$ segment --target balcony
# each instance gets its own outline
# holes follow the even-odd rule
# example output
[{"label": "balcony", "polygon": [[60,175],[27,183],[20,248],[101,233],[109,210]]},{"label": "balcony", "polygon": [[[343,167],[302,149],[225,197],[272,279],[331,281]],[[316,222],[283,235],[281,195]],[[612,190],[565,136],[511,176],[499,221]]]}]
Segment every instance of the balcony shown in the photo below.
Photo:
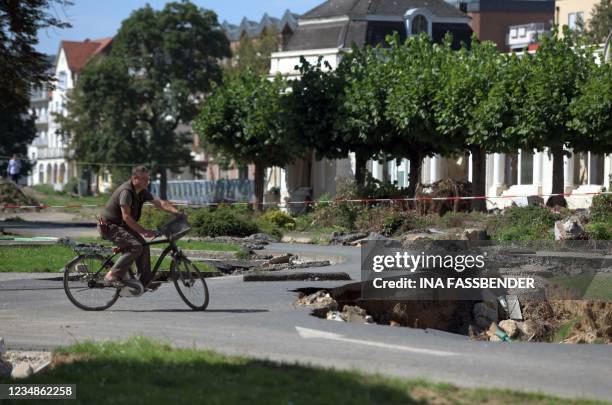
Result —
[{"label": "balcony", "polygon": [[69,152],[64,148],[41,148],[38,152],[37,160],[48,159],[65,159],[69,158]]},{"label": "balcony", "polygon": [[530,24],[516,25],[508,27],[508,33],[506,38],[506,42],[509,47],[514,50],[523,49],[527,48],[530,45],[538,42],[541,36],[550,32],[549,28],[543,23],[532,23]]}]

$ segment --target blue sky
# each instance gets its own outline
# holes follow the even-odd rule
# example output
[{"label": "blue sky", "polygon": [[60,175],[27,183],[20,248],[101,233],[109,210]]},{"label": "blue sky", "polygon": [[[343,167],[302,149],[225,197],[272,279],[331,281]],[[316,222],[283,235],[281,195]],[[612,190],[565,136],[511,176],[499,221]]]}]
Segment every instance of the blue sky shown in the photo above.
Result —
[{"label": "blue sky", "polygon": [[[60,40],[83,40],[87,38],[93,39],[113,36],[119,27],[122,20],[128,17],[133,10],[141,7],[148,3],[156,9],[162,8],[167,1],[162,0],[73,0],[74,5],[63,10],[55,8],[56,14],[72,24],[73,28],[61,30],[44,30],[39,33],[39,41],[38,50],[48,54],[56,54]],[[287,8],[295,13],[302,14],[325,0],[191,0],[200,7],[214,10],[219,17],[219,22],[226,20],[237,25],[244,16],[252,20],[258,21],[265,12],[274,17],[280,17]]]}]

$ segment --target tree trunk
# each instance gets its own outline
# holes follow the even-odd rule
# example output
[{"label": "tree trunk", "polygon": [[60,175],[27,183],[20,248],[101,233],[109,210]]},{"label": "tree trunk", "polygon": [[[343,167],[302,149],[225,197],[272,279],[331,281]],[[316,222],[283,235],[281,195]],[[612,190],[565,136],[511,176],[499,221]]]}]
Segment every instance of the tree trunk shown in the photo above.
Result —
[{"label": "tree trunk", "polygon": [[261,212],[263,208],[264,185],[265,175],[265,166],[261,163],[255,163],[254,194],[254,208],[256,212]]},{"label": "tree trunk", "polygon": [[365,184],[367,159],[364,154],[357,152],[355,154],[356,161],[355,176],[355,180],[357,185],[362,186]]},{"label": "tree trunk", "polygon": [[384,159],[383,162],[383,182],[390,182],[390,174],[389,167],[387,159]]},{"label": "tree trunk", "polygon": [[421,175],[422,171],[423,159],[423,153],[417,152],[409,157],[410,168],[409,177],[409,184],[407,189],[408,197],[410,198],[414,198],[416,193],[417,186],[420,182]]},{"label": "tree trunk", "polygon": [[[564,192],[564,161],[563,144],[551,146],[551,151],[553,158],[552,190],[552,194],[563,194]],[[547,201],[547,207],[553,207],[557,206],[566,207],[567,203],[563,195],[551,196]]]},{"label": "tree trunk", "polygon": [[162,167],[160,169],[160,189],[159,187],[160,196],[159,196],[161,200],[166,200],[167,198],[167,172],[166,168]]},{"label": "tree trunk", "polygon": [[[486,196],[486,155],[482,148],[478,146],[471,147],[472,161],[472,197],[479,197]],[[473,211],[486,212],[486,199],[480,198],[478,199],[472,199],[471,206]]]}]

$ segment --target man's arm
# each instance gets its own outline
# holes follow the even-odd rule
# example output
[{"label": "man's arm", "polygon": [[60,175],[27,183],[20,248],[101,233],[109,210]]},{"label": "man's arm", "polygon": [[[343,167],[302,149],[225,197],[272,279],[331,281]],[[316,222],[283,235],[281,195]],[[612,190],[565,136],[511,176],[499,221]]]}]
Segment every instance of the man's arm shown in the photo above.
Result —
[{"label": "man's arm", "polygon": [[157,208],[161,210],[169,213],[178,214],[179,212],[174,206],[167,201],[158,199],[157,198],[151,201],[151,203]]},{"label": "man's arm", "polygon": [[130,207],[125,205],[121,205],[122,218],[125,223],[133,230],[149,238],[155,236],[155,232],[150,231],[146,229],[137,223],[131,215],[131,211]]}]

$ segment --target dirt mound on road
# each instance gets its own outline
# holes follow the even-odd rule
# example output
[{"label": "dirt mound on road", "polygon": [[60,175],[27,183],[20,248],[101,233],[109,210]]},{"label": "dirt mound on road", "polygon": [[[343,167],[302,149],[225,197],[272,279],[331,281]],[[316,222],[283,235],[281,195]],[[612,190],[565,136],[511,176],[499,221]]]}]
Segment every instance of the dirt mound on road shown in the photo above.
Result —
[{"label": "dirt mound on road", "polygon": [[35,199],[24,194],[13,182],[1,179],[0,180],[0,205],[38,205],[38,203]]}]

